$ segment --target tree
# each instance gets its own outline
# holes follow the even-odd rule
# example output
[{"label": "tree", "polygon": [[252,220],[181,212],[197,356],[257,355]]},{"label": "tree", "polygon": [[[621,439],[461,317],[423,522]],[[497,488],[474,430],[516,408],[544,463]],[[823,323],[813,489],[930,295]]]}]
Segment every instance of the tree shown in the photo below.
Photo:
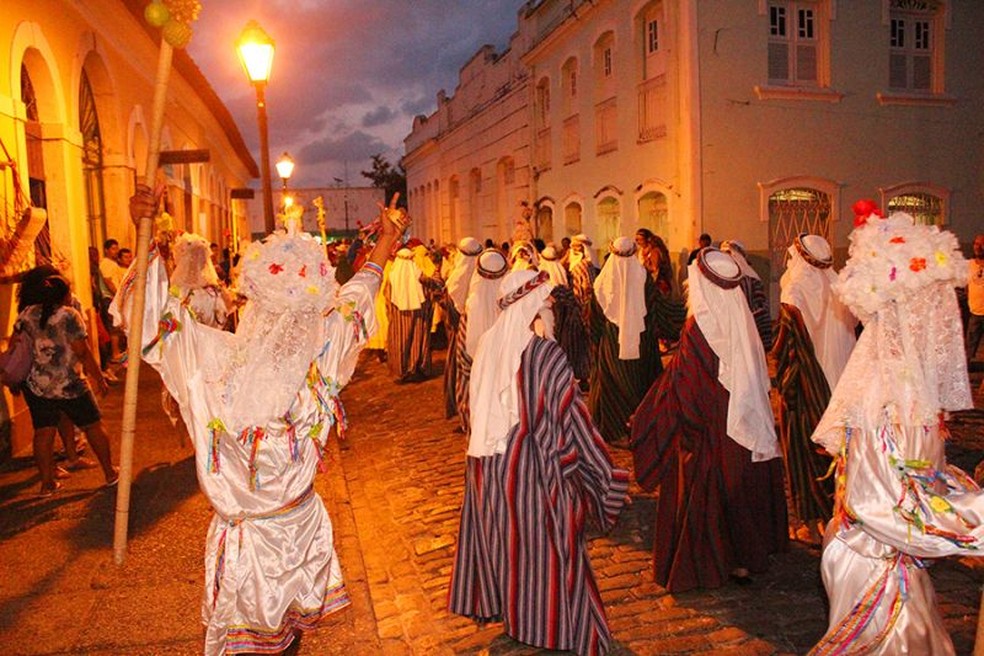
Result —
[{"label": "tree", "polygon": [[394,193],[400,193],[400,200],[399,205],[406,207],[407,193],[407,184],[405,168],[399,162],[395,167],[381,154],[374,154],[372,158],[372,169],[368,171],[361,171],[361,175],[372,181],[374,187],[383,189],[387,200],[391,198]]}]

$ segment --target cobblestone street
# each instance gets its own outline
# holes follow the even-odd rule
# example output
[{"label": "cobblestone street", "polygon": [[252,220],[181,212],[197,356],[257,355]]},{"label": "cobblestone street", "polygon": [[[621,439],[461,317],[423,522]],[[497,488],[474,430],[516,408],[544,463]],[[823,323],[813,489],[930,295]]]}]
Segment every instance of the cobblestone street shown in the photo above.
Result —
[{"label": "cobblestone street", "polygon": [[[34,499],[38,479],[30,459],[17,460],[0,473],[0,643],[8,654],[200,654],[201,632],[199,621],[204,534],[211,511],[197,488],[191,448],[159,412],[159,383],[154,372],[143,369],[128,559],[122,568],[112,564],[111,549],[114,494],[99,489],[100,475],[91,471],[72,474],[61,494],[49,499]],[[520,655],[546,653],[505,639],[498,623],[482,627],[446,612],[446,598],[462,496],[465,439],[443,415],[440,377],[415,385],[395,385],[382,364],[367,355],[343,396],[351,427],[344,441],[331,443],[328,473],[316,481],[333,520],[336,545],[353,603],[303,639],[300,654],[475,654]],[[771,570],[748,586],[670,595],[652,582],[650,559],[655,498],[633,486],[633,499],[613,533],[592,537],[591,554],[616,641],[615,654],[803,654],[821,636],[826,624],[825,599],[819,577],[819,549],[795,541],[788,552],[775,558]],[[972,653],[982,569],[969,561],[950,560],[934,564],[932,572],[949,629],[960,654]],[[954,418],[951,460],[972,471],[984,452],[984,414],[978,409]],[[116,387],[102,404],[111,436],[118,435],[122,387]],[[612,451],[619,464],[631,468],[631,455],[623,449]],[[979,386],[981,373],[971,378]]]}]

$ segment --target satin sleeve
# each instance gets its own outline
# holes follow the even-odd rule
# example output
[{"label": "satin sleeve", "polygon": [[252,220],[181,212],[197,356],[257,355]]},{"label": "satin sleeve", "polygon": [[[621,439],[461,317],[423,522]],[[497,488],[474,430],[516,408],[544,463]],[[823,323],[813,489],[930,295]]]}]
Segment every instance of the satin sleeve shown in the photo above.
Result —
[{"label": "satin sleeve", "polygon": [[348,383],[355,369],[359,353],[376,330],[375,299],[380,287],[381,273],[376,267],[367,264],[340,288],[334,310],[327,315],[325,328],[327,339],[325,346],[319,358],[319,366],[322,372],[337,383],[340,388]]}]

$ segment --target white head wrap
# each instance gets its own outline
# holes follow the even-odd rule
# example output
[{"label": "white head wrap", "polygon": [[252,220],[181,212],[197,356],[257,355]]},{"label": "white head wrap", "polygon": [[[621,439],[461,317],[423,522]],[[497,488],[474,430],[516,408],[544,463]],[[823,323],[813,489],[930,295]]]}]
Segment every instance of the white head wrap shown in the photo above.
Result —
[{"label": "white head wrap", "polygon": [[465,307],[465,313],[467,317],[466,340],[466,351],[473,359],[477,351],[480,338],[494,323],[500,312],[497,302],[502,279],[508,272],[507,260],[499,250],[488,249],[479,256],[477,269],[472,275]]},{"label": "white head wrap", "polygon": [[553,245],[549,245],[540,253],[540,258],[539,269],[547,272],[550,276],[550,283],[556,286],[566,286],[568,282],[567,272],[560,260]]},{"label": "white head wrap", "polygon": [[[718,379],[729,393],[727,424],[727,435],[737,443],[751,451],[754,462],[780,457],[769,394],[770,382],[764,351],[756,329],[755,323],[741,289],[736,285],[741,277],[739,266],[731,257],[712,247],[701,249],[700,256],[688,267],[690,309],[703,335],[719,360]],[[726,290],[709,279],[702,270],[702,266],[707,268],[712,275],[734,282],[735,286]]]},{"label": "white head wrap", "polygon": [[936,425],[940,412],[973,408],[966,364],[962,326],[954,288],[966,283],[966,263],[954,234],[934,226],[916,225],[910,215],[897,212],[886,219],[860,217],[851,235],[850,258],[834,286],[835,293],[866,324],[818,427],[811,438],[833,454],[839,452],[844,442],[846,427],[872,428],[887,423],[913,427]]},{"label": "white head wrap", "polygon": [[760,275],[748,264],[745,248],[743,243],[737,240],[728,240],[721,243],[720,249],[725,252],[730,254],[738,265],[743,276],[761,280]]},{"label": "white head wrap", "polygon": [[[832,256],[829,244],[824,238],[817,235],[801,234],[788,249],[789,257],[788,266],[780,281],[781,293],[780,302],[796,307],[800,312],[829,387],[833,391],[845,367],[856,342],[854,330],[857,320],[832,292],[832,286],[838,279],[832,268]],[[806,253],[810,260],[805,259],[801,251]]]},{"label": "white head wrap", "polygon": [[619,360],[633,360],[639,358],[640,335],[645,329],[645,318],[647,311],[645,295],[646,271],[642,264],[634,257],[636,246],[633,240],[624,236],[616,239],[611,246],[611,253],[594,282],[594,290],[596,299],[607,319],[618,326],[619,350]]},{"label": "white head wrap", "polygon": [[420,309],[425,298],[420,281],[422,272],[415,262],[413,250],[402,248],[397,253],[390,275],[390,300],[401,311],[411,311]]},{"label": "white head wrap", "polygon": [[529,269],[538,270],[538,261],[537,252],[533,244],[527,241],[519,241],[514,243],[510,251],[511,270],[514,271]]},{"label": "white head wrap", "polygon": [[472,274],[475,270],[478,255],[482,252],[482,245],[473,237],[468,237],[461,240],[458,245],[458,255],[455,259],[452,270],[447,278],[446,286],[447,292],[459,313],[463,313],[465,309],[465,303]]},{"label": "white head wrap", "polygon": [[188,291],[218,284],[218,277],[211,260],[210,253],[210,243],[202,237],[193,233],[183,233],[176,241],[173,248],[175,264],[175,268],[170,277],[170,282],[184,291]]},{"label": "white head wrap", "polygon": [[505,306],[493,326],[482,336],[474,362],[470,382],[471,414],[471,434],[467,454],[473,457],[483,457],[503,453],[506,447],[506,440],[511,429],[519,420],[519,393],[516,379],[523,353],[534,336],[532,324],[549,296],[552,286],[547,283],[547,273],[527,270],[511,273],[503,279],[500,296],[500,306]]}]

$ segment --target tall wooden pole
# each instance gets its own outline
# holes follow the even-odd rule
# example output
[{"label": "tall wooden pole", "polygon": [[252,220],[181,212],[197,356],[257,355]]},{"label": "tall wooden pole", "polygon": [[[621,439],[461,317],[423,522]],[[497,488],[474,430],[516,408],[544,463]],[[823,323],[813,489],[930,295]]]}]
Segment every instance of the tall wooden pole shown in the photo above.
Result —
[{"label": "tall wooden pole", "polygon": [[[120,454],[120,473],[116,506],[113,553],[116,565],[122,565],[125,559],[127,539],[135,426],[142,344],[142,336],[149,248],[153,227],[153,217],[141,217],[138,225],[136,249],[136,274],[131,312],[127,319],[129,329]],[[166,41],[162,39],[155,83],[149,149],[145,171],[146,183],[153,188],[156,181],[168,80],[170,75],[173,49]]]}]

